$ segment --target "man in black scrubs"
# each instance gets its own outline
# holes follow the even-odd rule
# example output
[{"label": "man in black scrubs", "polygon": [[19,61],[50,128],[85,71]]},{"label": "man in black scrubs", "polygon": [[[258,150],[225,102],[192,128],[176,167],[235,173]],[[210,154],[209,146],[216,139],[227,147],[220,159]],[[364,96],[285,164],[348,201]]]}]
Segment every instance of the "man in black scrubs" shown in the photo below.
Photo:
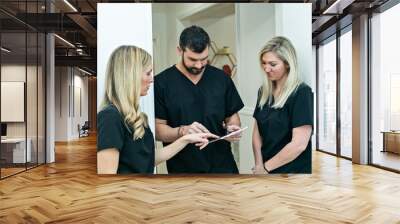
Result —
[{"label": "man in black scrubs", "polygon": [[[188,133],[210,132],[220,136],[233,131],[240,129],[240,120],[238,112],[244,105],[232,80],[221,70],[207,64],[210,39],[207,33],[201,28],[197,26],[192,26],[185,29],[180,36],[178,51],[181,57],[181,61],[163,71],[155,77],[154,87],[155,95],[156,139],[161,141],[165,145]],[[212,143],[201,151],[194,145],[189,145],[167,162],[168,173],[239,173],[232,153],[230,143],[240,139],[240,134],[230,138]]]}]

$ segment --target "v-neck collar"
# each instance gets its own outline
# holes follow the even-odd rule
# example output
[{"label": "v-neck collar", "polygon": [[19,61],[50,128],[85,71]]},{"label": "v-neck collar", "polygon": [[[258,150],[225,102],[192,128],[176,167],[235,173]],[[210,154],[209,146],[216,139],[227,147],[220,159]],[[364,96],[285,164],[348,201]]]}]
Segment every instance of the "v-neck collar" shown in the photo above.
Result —
[{"label": "v-neck collar", "polygon": [[189,82],[194,86],[199,86],[200,82],[201,83],[205,76],[206,72],[207,68],[208,70],[208,65],[206,65],[204,70],[202,76],[197,83],[195,83],[191,80],[184,74],[183,73],[183,72],[178,69],[177,64],[176,65],[175,63],[174,68],[178,71],[179,75],[183,76],[183,78]]}]

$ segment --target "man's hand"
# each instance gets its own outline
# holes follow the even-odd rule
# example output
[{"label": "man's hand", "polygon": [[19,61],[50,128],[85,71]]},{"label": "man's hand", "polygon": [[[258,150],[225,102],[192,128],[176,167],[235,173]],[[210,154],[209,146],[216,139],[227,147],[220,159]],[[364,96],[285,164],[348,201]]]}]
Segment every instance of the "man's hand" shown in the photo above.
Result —
[{"label": "man's hand", "polygon": [[202,133],[210,133],[210,131],[201,124],[197,122],[193,122],[191,125],[183,126],[180,127],[179,131],[179,135],[182,136],[189,134]]},{"label": "man's hand", "polygon": [[[227,125],[226,127],[224,126],[226,128],[227,132],[227,134],[228,134],[241,129],[241,127],[237,125]],[[241,138],[241,132],[239,133],[226,138],[224,139],[230,142],[236,142],[240,140]]]}]

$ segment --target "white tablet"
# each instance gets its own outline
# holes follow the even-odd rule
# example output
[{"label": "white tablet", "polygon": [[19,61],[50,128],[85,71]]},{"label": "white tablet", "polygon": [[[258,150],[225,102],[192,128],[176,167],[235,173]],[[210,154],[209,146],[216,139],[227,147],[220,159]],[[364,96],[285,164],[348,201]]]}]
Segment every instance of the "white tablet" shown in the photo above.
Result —
[{"label": "white tablet", "polygon": [[247,126],[245,127],[230,133],[226,135],[219,138],[213,140],[208,143],[212,143],[226,138],[237,134],[240,133],[248,128]]}]

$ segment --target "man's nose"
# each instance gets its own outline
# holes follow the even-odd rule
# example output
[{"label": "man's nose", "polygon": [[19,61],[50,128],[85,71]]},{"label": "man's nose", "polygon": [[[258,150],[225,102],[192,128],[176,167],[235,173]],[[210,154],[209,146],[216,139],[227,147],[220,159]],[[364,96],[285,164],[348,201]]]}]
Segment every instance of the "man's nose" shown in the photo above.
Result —
[{"label": "man's nose", "polygon": [[197,61],[195,64],[195,66],[197,69],[201,69],[203,66],[201,61]]}]

